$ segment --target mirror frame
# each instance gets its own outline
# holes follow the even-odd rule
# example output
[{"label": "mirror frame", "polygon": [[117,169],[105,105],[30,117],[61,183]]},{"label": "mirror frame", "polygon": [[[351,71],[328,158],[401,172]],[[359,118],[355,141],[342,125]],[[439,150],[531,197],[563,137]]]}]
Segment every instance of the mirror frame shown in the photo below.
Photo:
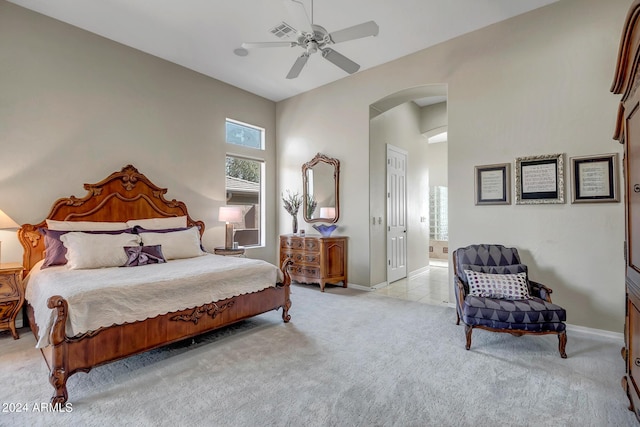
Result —
[{"label": "mirror frame", "polygon": [[[339,159],[331,158],[318,152],[313,159],[302,166],[303,184],[303,219],[308,223],[319,222],[334,223],[338,221],[340,215],[339,208],[339,183],[340,163]],[[334,168],[334,187],[335,199],[335,214],[334,218],[308,218],[307,211],[307,189],[309,184],[307,176],[307,170],[311,169],[319,163],[325,163]]]}]

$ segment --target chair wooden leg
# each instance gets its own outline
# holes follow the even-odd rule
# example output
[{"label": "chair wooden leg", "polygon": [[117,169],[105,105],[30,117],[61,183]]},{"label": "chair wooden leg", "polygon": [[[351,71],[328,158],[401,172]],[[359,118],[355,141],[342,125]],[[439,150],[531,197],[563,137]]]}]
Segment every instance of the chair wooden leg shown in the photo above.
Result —
[{"label": "chair wooden leg", "polygon": [[457,307],[456,310],[456,316],[457,320],[456,321],[456,325],[459,325],[460,323],[460,317]]},{"label": "chair wooden leg", "polygon": [[559,334],[558,333],[559,345],[559,350],[561,358],[567,358],[567,355],[565,350],[566,348],[567,338],[566,331],[564,331]]},{"label": "chair wooden leg", "polygon": [[465,324],[466,344],[465,348],[468,350],[470,349],[471,344],[472,328],[473,330],[472,326],[468,325]]}]

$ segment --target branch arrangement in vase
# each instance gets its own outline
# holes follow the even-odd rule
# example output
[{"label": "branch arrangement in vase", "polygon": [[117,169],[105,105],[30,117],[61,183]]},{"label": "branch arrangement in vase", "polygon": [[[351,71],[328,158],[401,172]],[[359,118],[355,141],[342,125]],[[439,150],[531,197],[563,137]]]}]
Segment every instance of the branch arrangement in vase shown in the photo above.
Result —
[{"label": "branch arrangement in vase", "polygon": [[297,215],[300,207],[303,201],[302,195],[301,197],[298,192],[293,193],[288,190],[282,196],[282,200],[284,205],[285,210],[292,216],[292,223],[293,233],[296,234],[298,226]]}]

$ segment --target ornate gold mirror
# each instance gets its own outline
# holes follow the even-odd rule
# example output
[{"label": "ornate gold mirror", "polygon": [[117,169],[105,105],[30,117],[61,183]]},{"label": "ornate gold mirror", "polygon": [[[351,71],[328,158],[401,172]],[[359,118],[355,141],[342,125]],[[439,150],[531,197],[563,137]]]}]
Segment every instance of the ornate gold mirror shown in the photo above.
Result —
[{"label": "ornate gold mirror", "polygon": [[331,158],[319,153],[313,159],[302,166],[303,184],[303,218],[307,223],[320,222],[334,223],[338,221],[339,215],[339,179],[340,163],[338,159]]}]

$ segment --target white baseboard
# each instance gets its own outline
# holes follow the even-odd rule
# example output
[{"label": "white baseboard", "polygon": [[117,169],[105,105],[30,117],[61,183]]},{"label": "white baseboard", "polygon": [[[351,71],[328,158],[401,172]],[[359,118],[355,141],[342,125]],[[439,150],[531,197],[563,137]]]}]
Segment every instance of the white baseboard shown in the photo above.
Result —
[{"label": "white baseboard", "polygon": [[[370,287],[362,286],[358,285],[354,285],[354,288],[358,289],[367,290],[372,291],[370,290],[375,290],[383,288],[389,286],[389,283],[386,281],[379,283]],[[429,271],[430,267],[426,265],[425,267],[412,271],[408,273],[407,279],[423,274]]]},{"label": "white baseboard", "polygon": [[409,278],[411,278],[417,276],[426,272],[429,271],[430,267],[428,265],[422,268],[409,272],[408,277]]},{"label": "white baseboard", "polygon": [[585,327],[576,325],[567,324],[566,328],[568,332],[589,335],[616,341],[620,342],[621,346],[624,342],[624,334],[622,333],[604,330],[592,328]]},{"label": "white baseboard", "polygon": [[[385,281],[380,283],[379,283],[369,288],[370,287],[366,287],[367,289],[374,290],[380,289],[388,286],[389,284],[389,283]],[[360,285],[355,285],[358,286]]]},{"label": "white baseboard", "polygon": [[385,281],[384,286],[378,286],[383,284],[375,285],[374,287],[370,287],[351,283],[348,283],[348,288],[350,288],[365,291],[373,291],[382,287],[386,286],[386,282]]}]

